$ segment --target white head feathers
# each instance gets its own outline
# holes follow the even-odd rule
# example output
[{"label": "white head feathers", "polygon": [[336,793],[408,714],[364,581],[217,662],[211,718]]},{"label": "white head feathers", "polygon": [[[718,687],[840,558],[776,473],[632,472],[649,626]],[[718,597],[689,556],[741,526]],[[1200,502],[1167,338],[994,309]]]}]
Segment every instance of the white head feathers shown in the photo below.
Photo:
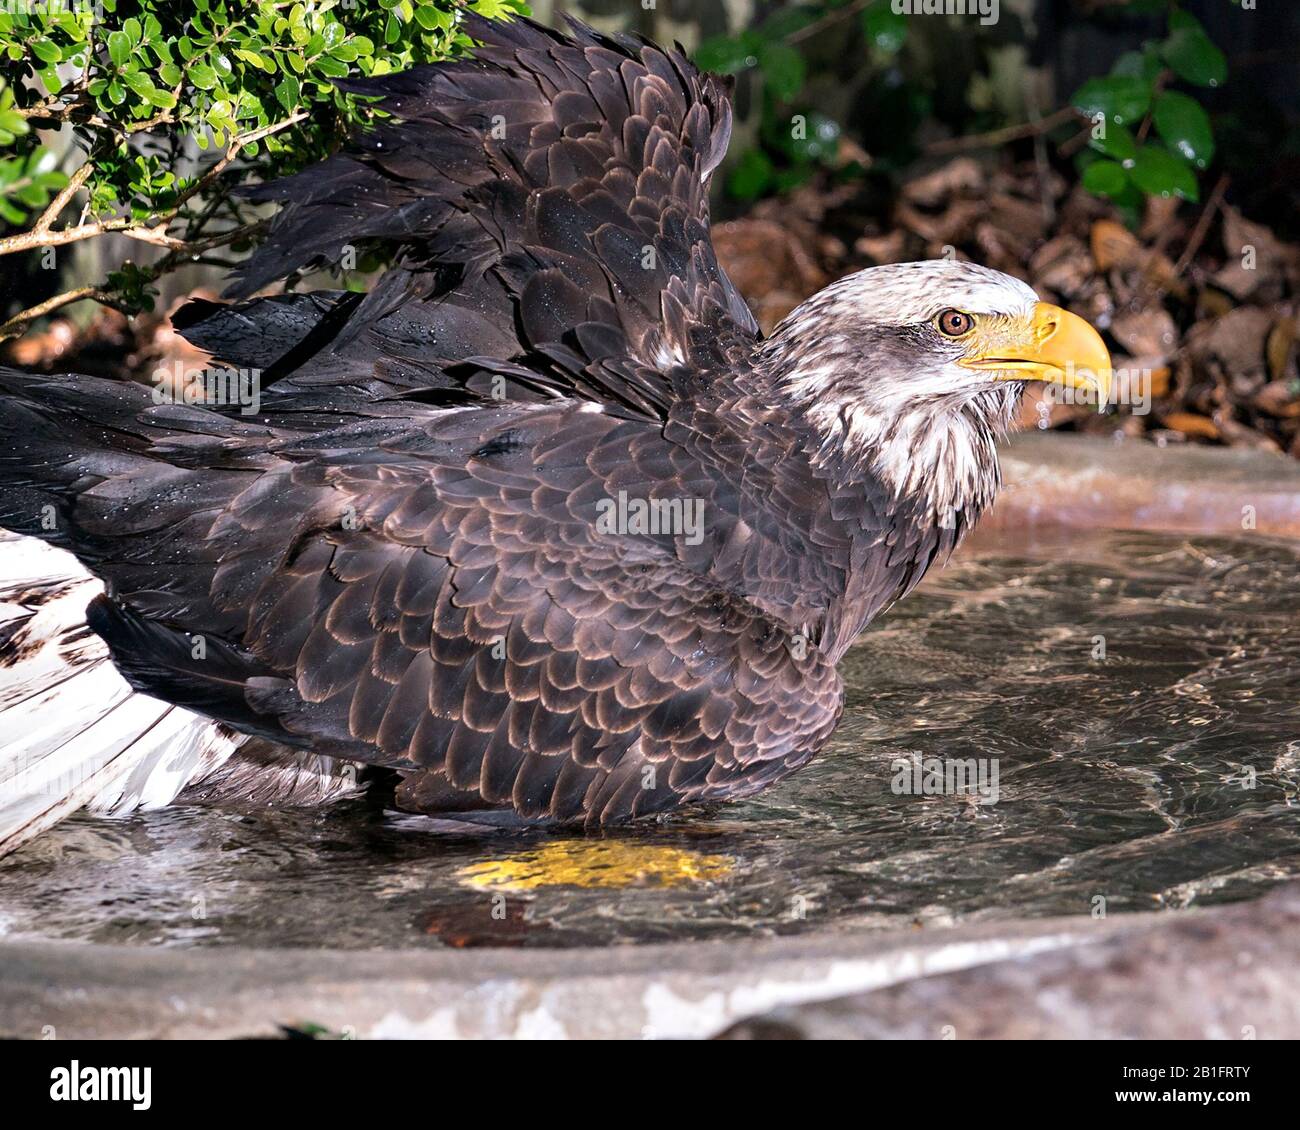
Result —
[{"label": "white head feathers", "polygon": [[784,393],[801,409],[822,438],[822,455],[837,453],[877,474],[897,494],[918,494],[934,521],[945,524],[956,511],[982,508],[990,502],[1000,480],[994,441],[1008,426],[1023,388],[1020,383],[981,380],[956,363],[965,348],[941,337],[932,323],[947,308],[985,315],[1030,316],[1039,297],[1022,281],[972,263],[939,260],[874,267],[846,277],[816,294],[786,317],[763,347],[763,355],[772,364]]}]

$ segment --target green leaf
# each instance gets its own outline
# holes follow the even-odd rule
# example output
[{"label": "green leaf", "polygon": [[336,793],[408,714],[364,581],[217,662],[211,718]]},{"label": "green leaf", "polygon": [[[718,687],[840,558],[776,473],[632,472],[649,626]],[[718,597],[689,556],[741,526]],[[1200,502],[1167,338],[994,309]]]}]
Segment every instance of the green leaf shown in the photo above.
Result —
[{"label": "green leaf", "polygon": [[291,113],[297,106],[301,95],[299,80],[294,75],[286,74],[281,81],[275,88],[276,98],[287,113]]},{"label": "green leaf", "polygon": [[450,27],[452,21],[450,13],[443,11],[432,5],[424,5],[415,10],[415,17],[422,27],[428,30],[436,30]]},{"label": "green leaf", "polygon": [[806,73],[804,59],[797,49],[784,43],[764,43],[759,48],[759,60],[765,81],[773,96],[782,101],[788,101],[795,97],[803,87]]},{"label": "green leaf", "polygon": [[782,194],[789,192],[807,182],[816,171],[810,165],[777,171],[773,181],[773,187],[777,193]]},{"label": "green leaf", "polygon": [[1192,97],[1176,92],[1165,92],[1157,99],[1153,112],[1153,120],[1159,135],[1171,149],[1199,168],[1205,168],[1214,153],[1213,133],[1209,118],[1204,110]]},{"label": "green leaf", "polygon": [[201,63],[195,63],[190,66],[188,73],[190,80],[197,88],[204,90],[212,90],[217,84],[218,78],[215,70],[207,64]]},{"label": "green leaf", "polygon": [[149,99],[155,88],[151,80],[141,72],[133,71],[124,73],[123,80],[131,90],[141,98]]},{"label": "green leaf", "polygon": [[471,6],[476,13],[490,19],[499,19],[514,13],[515,9],[503,0],[474,0]]},{"label": "green leaf", "polygon": [[1137,187],[1149,195],[1165,197],[1176,195],[1193,202],[1199,200],[1199,192],[1195,175],[1186,162],[1168,151],[1152,145],[1146,145],[1138,152],[1128,173]]},{"label": "green leaf", "polygon": [[1096,128],[1089,142],[1091,148],[1121,162],[1131,160],[1137,152],[1137,145],[1133,134],[1127,127],[1106,122],[1102,124],[1102,136],[1095,136]]},{"label": "green leaf", "polygon": [[121,68],[130,60],[132,52],[132,46],[130,38],[123,31],[112,31],[108,37],[108,48],[110,57],[115,66]]},{"label": "green leaf", "polygon": [[1162,69],[1163,65],[1158,54],[1149,46],[1141,52],[1133,51],[1127,52],[1120,56],[1113,65],[1110,73],[1114,76],[1136,77],[1153,82]]},{"label": "green leaf", "polygon": [[1140,120],[1147,110],[1150,103],[1152,91],[1151,83],[1142,78],[1113,75],[1090,80],[1077,90],[1071,100],[1072,104],[1087,116],[1092,117],[1099,113],[1103,114],[1109,123],[1124,125]]},{"label": "green leaf", "polygon": [[906,16],[894,11],[892,3],[887,0],[877,0],[864,11],[861,18],[863,30],[869,42],[886,55],[896,54],[903,46],[907,36],[908,25]]},{"label": "green leaf", "polygon": [[788,140],[783,139],[783,146],[796,161],[813,164],[830,162],[838,152],[842,131],[840,124],[832,118],[817,112],[812,112],[806,115],[800,115],[799,130],[794,130],[796,120],[792,120],[788,134]]},{"label": "green leaf", "polygon": [[779,9],[761,23],[760,33],[763,38],[769,40],[783,40],[816,21],[818,17],[817,11],[809,7],[798,6]]},{"label": "green leaf", "polygon": [[61,59],[61,52],[57,45],[52,41],[46,38],[38,38],[31,43],[31,50],[39,59],[46,63],[58,63]]},{"label": "green leaf", "polygon": [[262,56],[257,53],[257,52],[240,48],[234,48],[233,53],[236,57],[258,70],[265,70],[266,64]]},{"label": "green leaf", "polygon": [[740,199],[755,199],[765,191],[771,182],[773,175],[773,167],[771,161],[761,150],[749,149],[744,152],[728,180],[728,188],[731,194]]},{"label": "green leaf", "polygon": [[1176,26],[1162,46],[1162,51],[1165,61],[1178,76],[1188,82],[1203,86],[1218,86],[1227,79],[1227,66],[1225,57],[1199,26]]},{"label": "green leaf", "polygon": [[1082,182],[1085,188],[1096,194],[1112,197],[1119,195],[1129,182],[1124,168],[1119,163],[1109,160],[1096,160],[1083,173]]},{"label": "green leaf", "polygon": [[695,57],[696,65],[702,70],[723,74],[733,74],[757,64],[757,57],[747,38],[735,38],[724,36],[715,36],[704,40],[698,47]]},{"label": "green leaf", "polygon": [[41,208],[46,204],[49,198],[48,192],[40,186],[33,183],[18,189],[15,194],[20,202],[32,208]]}]

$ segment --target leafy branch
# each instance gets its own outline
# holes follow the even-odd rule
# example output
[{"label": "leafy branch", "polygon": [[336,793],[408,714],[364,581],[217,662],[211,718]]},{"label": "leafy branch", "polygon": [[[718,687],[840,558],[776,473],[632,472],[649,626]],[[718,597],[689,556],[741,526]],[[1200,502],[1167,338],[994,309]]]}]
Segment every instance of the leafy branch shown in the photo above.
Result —
[{"label": "leafy branch", "polygon": [[[372,4],[270,0],[193,0],[186,5],[143,0],[119,15],[117,0],[102,0],[102,17],[74,5],[0,6],[0,257],[39,254],[41,268],[52,268],[56,249],[115,233],[166,252],[146,267],[125,260],[102,281],[53,294],[15,312],[13,298],[0,306],[0,340],[17,335],[36,320],[74,303],[91,299],[130,314],[153,308],[154,282],[184,263],[202,261],[216,248],[244,243],[262,227],[255,210],[231,192],[237,179],[282,177],[323,158],[373,115],[369,100],[343,93],[337,79],[385,74],[459,53],[471,44],[460,28],[460,10],[471,9],[491,18],[526,9],[521,0],[380,0]],[[84,158],[62,171],[60,158],[37,130],[72,131]],[[216,158],[191,176],[181,172],[190,149],[215,150]],[[70,223],[64,219],[77,200],[81,215]]]},{"label": "leafy branch", "polygon": [[1177,80],[1194,87],[1217,87],[1227,80],[1227,61],[1194,17],[1176,8],[1170,12],[1168,37],[1121,56],[1107,76],[1087,81],[1071,98],[1072,105],[1094,123],[1087,148],[1077,158],[1085,188],[1111,199],[1123,210],[1135,216],[1146,196],[1176,196],[1194,202],[1199,200],[1198,174],[1207,168],[1216,150],[1210,118],[1193,96],[1168,88]]}]

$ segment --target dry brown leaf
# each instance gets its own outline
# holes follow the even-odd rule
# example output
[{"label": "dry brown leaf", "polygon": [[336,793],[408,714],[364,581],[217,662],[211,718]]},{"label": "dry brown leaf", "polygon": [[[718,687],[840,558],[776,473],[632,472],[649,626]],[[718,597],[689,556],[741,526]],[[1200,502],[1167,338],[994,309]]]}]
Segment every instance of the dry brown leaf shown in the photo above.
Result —
[{"label": "dry brown leaf", "polygon": [[1218,360],[1228,375],[1253,379],[1264,377],[1265,343],[1274,318],[1268,311],[1256,307],[1244,306],[1233,309],[1209,323],[1201,323],[1193,327],[1187,338],[1187,344],[1193,355],[1204,363],[1211,358]]},{"label": "dry brown leaf", "polygon": [[1234,308],[1234,301],[1226,294],[1212,288],[1202,288],[1198,297],[1196,316],[1200,320],[1209,320],[1221,316]]},{"label": "dry brown leaf", "polygon": [[981,261],[988,266],[1006,273],[1018,274],[1028,249],[1027,245],[1005,230],[991,223],[983,222],[977,225],[974,238],[981,252]]},{"label": "dry brown leaf", "polygon": [[41,333],[30,333],[9,344],[7,351],[8,360],[15,364],[26,367],[38,367],[55,360],[67,351],[76,336],[72,324],[65,319],[58,319],[50,324],[49,328]]},{"label": "dry brown leaf", "polygon": [[895,220],[928,242],[942,245],[954,245],[967,241],[988,208],[982,201],[957,199],[943,211],[932,215],[920,211],[901,201],[895,209]]},{"label": "dry brown leaf", "polygon": [[1296,259],[1296,249],[1277,240],[1269,228],[1245,219],[1236,209],[1225,207],[1222,240],[1228,261],[1213,277],[1214,284],[1239,299],[1245,299],[1265,284],[1277,284],[1285,262]]},{"label": "dry brown leaf", "polygon": [[1300,418],[1300,395],[1290,381],[1274,380],[1263,386],[1251,402],[1255,408],[1270,415],[1285,419]]},{"label": "dry brown leaf", "polygon": [[1032,382],[1027,388],[1018,408],[1017,425],[1024,430],[1039,429],[1045,430],[1058,427],[1064,424],[1078,421],[1097,414],[1090,406],[1065,404],[1050,396],[1043,385]]},{"label": "dry brown leaf", "polygon": [[1045,237],[1048,220],[1041,205],[1006,193],[996,193],[989,200],[988,221],[1030,247]]},{"label": "dry brown leaf", "polygon": [[902,187],[902,198],[912,204],[925,208],[936,208],[942,206],[954,194],[974,195],[983,193],[986,186],[984,173],[976,161],[968,157],[958,157],[929,173],[913,180]]},{"label": "dry brown leaf", "polygon": [[1216,423],[1220,430],[1222,439],[1234,446],[1280,453],[1281,446],[1270,437],[1243,424],[1225,415],[1216,416]]},{"label": "dry brown leaf", "polygon": [[[1115,220],[1104,218],[1093,222],[1090,233],[1090,244],[1093,257],[1099,271],[1106,273],[1114,269],[1122,271],[1140,271],[1148,291],[1152,286],[1171,292],[1181,298],[1186,296],[1186,288],[1178,278],[1172,261],[1164,255],[1145,248],[1131,232]],[[1131,288],[1135,293],[1145,288],[1136,286]],[[1129,295],[1117,295],[1122,300]]]},{"label": "dry brown leaf", "polygon": [[1171,382],[1171,369],[1167,366],[1155,366],[1149,368],[1149,393],[1154,398],[1163,398],[1169,394]]},{"label": "dry brown leaf", "polygon": [[1180,198],[1173,197],[1148,196],[1140,230],[1141,237],[1154,242],[1167,232],[1170,224],[1175,222],[1176,216],[1181,204]]},{"label": "dry brown leaf", "polygon": [[1071,235],[1058,235],[1046,243],[1033,255],[1029,265],[1030,274],[1036,289],[1045,288],[1068,299],[1074,297],[1081,292],[1093,275],[1093,264],[1083,241]]},{"label": "dry brown leaf", "polygon": [[907,235],[902,229],[897,228],[884,235],[874,236],[862,236],[855,242],[854,249],[857,253],[866,257],[874,264],[884,264],[900,262],[905,258]]},{"label": "dry brown leaf", "polygon": [[1216,440],[1220,438],[1220,431],[1215,422],[1206,417],[1186,412],[1172,412],[1159,417],[1162,424],[1167,428],[1187,436]]},{"label": "dry brown leaf", "polygon": [[1111,325],[1111,333],[1131,354],[1148,358],[1157,357],[1162,359],[1169,356],[1178,345],[1178,333],[1173,319],[1163,307],[1152,307],[1142,310],[1122,313],[1116,316]]},{"label": "dry brown leaf", "polygon": [[1090,244],[1092,256],[1098,270],[1105,272],[1115,267],[1126,268],[1139,265],[1143,250],[1138,240],[1123,224],[1111,219],[1100,219],[1093,223],[1090,233]]},{"label": "dry brown leaf", "polygon": [[[1114,369],[1130,381],[1145,381],[1146,389],[1138,388],[1138,392],[1156,399],[1169,395],[1171,385],[1172,369],[1163,363],[1163,356],[1137,356],[1115,355],[1112,359]],[[1117,387],[1117,393],[1123,393],[1123,387]]]},{"label": "dry brown leaf", "polygon": [[1293,355],[1297,336],[1297,319],[1293,316],[1283,316],[1270,330],[1266,344],[1266,357],[1269,375],[1276,381],[1282,379],[1286,373]]},{"label": "dry brown leaf", "polygon": [[828,281],[824,273],[797,238],[785,227],[771,220],[742,219],[717,226],[713,232],[713,241],[719,260],[742,294],[748,300],[766,333],[787,313]]}]

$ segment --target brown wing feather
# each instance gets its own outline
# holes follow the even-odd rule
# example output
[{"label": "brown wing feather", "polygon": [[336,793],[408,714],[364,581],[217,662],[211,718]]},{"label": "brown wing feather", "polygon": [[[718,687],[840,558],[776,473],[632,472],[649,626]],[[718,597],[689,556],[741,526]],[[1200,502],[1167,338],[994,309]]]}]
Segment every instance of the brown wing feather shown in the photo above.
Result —
[{"label": "brown wing feather", "polygon": [[[597,531],[595,501],[615,488],[595,471],[609,450],[625,448],[630,424],[570,407],[526,413],[506,437],[463,436],[464,420],[429,421],[424,450],[362,461],[343,456],[286,464],[232,505],[213,530],[214,541],[240,556],[264,551],[265,531],[285,530],[288,516],[309,513],[314,519],[247,605],[242,597],[227,609],[251,608],[241,645],[277,677],[259,680],[248,692],[252,703],[316,750],[404,769],[403,803],[422,810],[509,808],[526,818],[602,823],[662,810],[687,801],[751,792],[808,760],[832,730],[840,707],[840,684],[832,664],[753,604],[675,560],[672,545]],[[663,491],[660,481],[633,489]]]},{"label": "brown wing feather", "polygon": [[569,37],[525,20],[487,21],[468,15],[467,28],[479,43],[473,58],[347,84],[393,115],[344,153],[297,175],[253,190],[254,197],[282,204],[266,244],[246,264],[232,294],[245,295],[300,268],[336,260],[343,248],[376,241],[394,253],[397,263],[361,301],[335,294],[304,302],[278,296],[221,308],[205,302],[181,312],[176,323],[190,339],[230,361],[268,369],[278,380],[264,397],[274,412],[303,411],[327,386],[333,411],[344,407],[340,386],[375,397],[400,389],[436,390],[445,395],[534,401],[562,395],[598,401],[626,414],[662,418],[679,395],[669,369],[708,370],[723,366],[729,344],[753,345],[758,333],[751,313],[717,262],[709,237],[708,179],[726,151],[732,112],[721,81],[698,72],[682,54],[626,37],[608,37],[574,21]]}]

